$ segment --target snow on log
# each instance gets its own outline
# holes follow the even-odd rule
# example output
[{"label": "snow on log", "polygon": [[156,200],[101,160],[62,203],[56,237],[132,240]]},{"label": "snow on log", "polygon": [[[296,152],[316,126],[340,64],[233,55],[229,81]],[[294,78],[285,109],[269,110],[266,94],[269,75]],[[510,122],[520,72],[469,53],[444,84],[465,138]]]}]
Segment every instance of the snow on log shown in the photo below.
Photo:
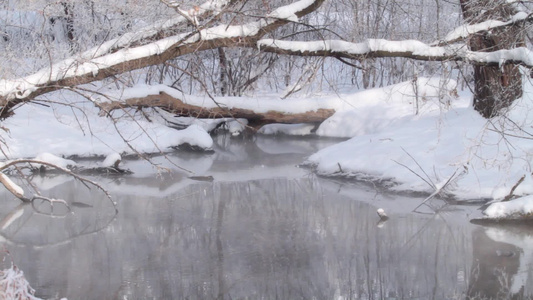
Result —
[{"label": "snow on log", "polygon": [[24,190],[19,186],[12,181],[8,176],[3,173],[0,173],[0,183],[1,183],[5,186],[7,190],[17,197],[17,198],[22,199],[24,198]]},{"label": "snow on log", "polygon": [[[62,168],[70,169],[71,168],[75,166],[76,166],[76,162],[66,159],[62,158],[50,153],[44,152],[45,153],[41,153],[34,158],[34,160],[39,161],[45,162],[51,165],[58,166]],[[35,167],[40,168],[40,167],[44,167],[44,165],[37,164]]]},{"label": "snow on log", "polygon": [[121,155],[118,153],[114,152],[106,156],[105,160],[100,164],[102,165],[100,166],[110,168],[108,167],[118,168],[120,163],[122,159]]},{"label": "snow on log", "polygon": [[277,111],[258,112],[247,108],[232,107],[230,108],[221,106],[211,107],[200,106],[186,103],[183,101],[164,92],[158,94],[154,94],[139,98],[131,98],[120,101],[103,102],[98,104],[99,108],[102,109],[103,114],[107,114],[116,109],[120,109],[128,107],[160,107],[177,115],[205,119],[228,118],[240,118],[247,119],[252,127],[253,126],[275,123],[295,124],[296,123],[320,123],[334,114],[336,110],[319,108],[315,111],[310,111],[299,113],[288,113]]},{"label": "snow on log", "polygon": [[533,195],[521,197],[513,200],[503,202],[499,202],[493,203],[482,212],[486,219],[497,219],[495,220],[504,219],[533,219]]}]

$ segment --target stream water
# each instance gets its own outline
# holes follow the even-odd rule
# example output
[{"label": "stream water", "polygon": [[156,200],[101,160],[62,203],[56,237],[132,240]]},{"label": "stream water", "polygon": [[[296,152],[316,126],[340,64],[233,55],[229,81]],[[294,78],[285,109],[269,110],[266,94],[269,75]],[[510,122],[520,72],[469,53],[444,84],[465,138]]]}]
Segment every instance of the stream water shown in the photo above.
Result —
[{"label": "stream water", "polygon": [[[251,140],[217,137],[215,154],[179,153],[169,154],[169,160],[200,175],[212,175],[213,181],[204,182],[191,179],[161,156],[153,161],[175,171],[159,173],[144,161],[126,160],[124,166],[134,171],[133,175],[94,178],[110,191],[118,205],[117,213],[104,194],[62,175],[35,177],[34,182],[44,194],[65,199],[71,203],[71,213],[57,204],[51,217],[48,204],[26,205],[4,192],[0,196],[0,244],[4,250],[5,266],[13,262],[22,270],[39,297],[47,299],[231,299],[448,299],[527,298],[533,294],[532,270],[533,239],[530,228],[486,227],[470,224],[468,220],[478,213],[477,206],[452,205],[436,199],[416,212],[411,212],[424,199],[390,194],[368,184],[359,184],[319,178],[308,170],[296,166],[310,154],[335,141],[328,140],[255,137]],[[376,213],[377,207],[383,207],[391,219],[381,223]]]}]

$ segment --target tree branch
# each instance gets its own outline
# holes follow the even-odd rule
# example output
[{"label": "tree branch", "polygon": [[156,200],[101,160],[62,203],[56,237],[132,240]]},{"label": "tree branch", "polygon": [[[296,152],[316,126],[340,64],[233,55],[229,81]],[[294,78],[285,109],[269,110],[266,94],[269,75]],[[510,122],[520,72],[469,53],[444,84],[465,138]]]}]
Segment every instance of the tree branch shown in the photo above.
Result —
[{"label": "tree branch", "polygon": [[512,26],[518,25],[529,22],[533,21],[533,14],[528,14],[524,12],[520,12],[512,16],[509,21],[489,20],[484,22],[473,24],[468,24],[460,26],[449,32],[442,41],[437,41],[429,45],[434,46],[443,46],[453,44],[462,41],[475,34],[481,34],[487,32],[491,30]]},{"label": "tree branch", "polygon": [[[83,177],[75,173],[70,170],[48,162],[38,160],[30,159],[18,159],[5,162],[0,168],[0,172],[12,166],[28,163],[29,164],[39,164],[48,166],[54,168],[63,172],[73,177],[81,182],[86,186],[89,187],[88,183],[102,191],[111,202],[116,211],[117,210],[116,205],[111,196],[109,192],[99,184],[93,181]],[[37,195],[33,197],[28,199],[24,198],[23,191],[21,194],[16,188],[14,189],[11,187],[13,186],[10,182],[9,178],[8,178],[2,172],[0,178],[4,179],[0,182],[11,192],[20,199],[24,201],[32,201],[35,199],[40,199],[48,201],[51,203],[57,202],[66,203],[65,201],[61,200],[53,199]],[[8,181],[4,180],[7,178]]]},{"label": "tree branch", "polygon": [[340,40],[304,41],[287,41],[268,39],[261,39],[257,44],[261,51],[288,55],[345,58],[359,60],[371,58],[398,57],[424,61],[464,61],[474,65],[494,65],[499,66],[507,64],[521,65],[529,68],[533,68],[533,52],[524,47],[490,52],[467,51],[466,46],[450,46],[446,47],[432,46],[416,40],[394,41],[379,39],[369,39],[360,43],[353,43]]}]

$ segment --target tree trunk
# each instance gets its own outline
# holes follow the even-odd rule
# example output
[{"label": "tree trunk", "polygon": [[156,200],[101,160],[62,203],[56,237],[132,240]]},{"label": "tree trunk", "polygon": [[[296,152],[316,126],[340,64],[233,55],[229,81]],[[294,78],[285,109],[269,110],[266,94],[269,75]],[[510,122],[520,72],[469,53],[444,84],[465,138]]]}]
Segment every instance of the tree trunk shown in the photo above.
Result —
[{"label": "tree trunk", "polygon": [[[517,65],[489,66],[474,65],[474,79],[475,83],[473,108],[486,118],[489,118],[499,114],[501,110],[510,106],[514,100],[522,96],[522,75]],[[469,42],[469,46],[471,51],[490,52],[505,49],[509,49],[524,46],[524,30],[519,25],[515,25],[478,33],[472,36]],[[461,6],[464,18],[467,22],[472,24],[490,20],[507,20],[517,12],[504,0],[461,0]]]},{"label": "tree trunk", "polygon": [[229,69],[228,61],[225,53],[222,47],[219,47],[218,49],[217,47],[219,59],[220,73],[220,92],[222,96],[226,96],[227,95],[232,91],[230,91],[229,80],[230,82],[228,67]]},{"label": "tree trunk", "polygon": [[258,112],[250,109],[235,107],[229,108],[221,106],[211,108],[189,104],[164,92],[158,94],[150,95],[140,98],[131,98],[118,101],[105,102],[97,105],[101,110],[100,115],[103,116],[110,114],[113,110],[122,109],[129,107],[141,108],[146,107],[158,107],[166,110],[178,116],[210,119],[223,118],[243,118],[248,120],[251,127],[258,127],[266,124],[277,123],[291,124],[308,123],[321,123],[335,113],[335,110],[321,108],[314,111],[309,111],[298,113],[289,113],[277,111]]},{"label": "tree trunk", "polygon": [[76,48],[78,48],[76,44],[74,33],[74,18],[71,5],[73,5],[72,3],[62,2],[60,3],[63,7],[65,15],[66,27],[66,35],[71,49],[70,49],[72,54],[76,53],[78,49]]}]

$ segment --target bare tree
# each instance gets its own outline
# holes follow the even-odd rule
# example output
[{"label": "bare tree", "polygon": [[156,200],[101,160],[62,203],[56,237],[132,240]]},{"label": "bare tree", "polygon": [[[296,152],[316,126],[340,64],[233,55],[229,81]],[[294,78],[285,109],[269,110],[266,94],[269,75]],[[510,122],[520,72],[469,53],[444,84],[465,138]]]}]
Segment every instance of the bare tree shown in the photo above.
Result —
[{"label": "bare tree", "polygon": [[[403,58],[422,61],[463,61],[475,66],[475,107],[484,117],[491,117],[522,94],[519,65],[531,67],[533,63],[526,57],[529,51],[524,45],[524,27],[531,19],[527,13],[518,14],[507,1],[463,0],[461,6],[467,24],[459,27],[467,34],[455,35],[451,32],[442,40],[439,33],[435,33],[435,41],[431,43],[418,40],[403,40],[367,39],[363,41],[348,41],[341,36],[336,39],[328,39],[327,29],[310,24],[306,18],[323,4],[323,0],[296,1],[266,13],[259,9],[249,9],[249,1],[226,0],[222,1],[208,1],[199,6],[185,7],[177,2],[163,1],[177,12],[177,16],[137,31],[124,34],[115,39],[103,42],[96,47],[59,62],[28,76],[0,82],[0,114],[2,118],[8,117],[16,106],[33,101],[36,97],[51,92],[113,77],[129,71],[160,65],[170,66],[173,60],[183,56],[218,49],[215,56],[220,63],[219,76],[214,76],[219,83],[220,93],[238,94],[241,88],[250,86],[250,82],[256,81],[259,75],[248,76],[244,82],[237,83],[232,76],[236,73],[225,49],[257,49],[261,52],[296,56],[321,57],[334,57],[355,68],[357,62],[378,58]],[[279,31],[289,24],[297,24],[296,31],[285,35],[278,39],[263,39],[267,35],[274,37],[279,36]],[[394,13],[394,7],[386,10],[382,4],[373,8],[375,15],[384,17],[390,13]],[[363,74],[365,86],[370,86],[370,74],[369,65],[365,63]],[[305,42],[298,39],[305,31],[315,33],[315,38],[307,36]],[[423,18],[421,16],[412,22],[422,31]],[[484,6],[484,13],[477,13],[478,6]],[[421,8],[408,1],[414,10]],[[382,35],[379,29],[373,33],[378,36]],[[193,72],[188,72],[192,79],[196,76]],[[499,21],[486,24],[489,19]],[[420,39],[428,36],[419,34]],[[356,9],[362,7],[354,3]],[[384,32],[392,30],[385,28]]]}]

